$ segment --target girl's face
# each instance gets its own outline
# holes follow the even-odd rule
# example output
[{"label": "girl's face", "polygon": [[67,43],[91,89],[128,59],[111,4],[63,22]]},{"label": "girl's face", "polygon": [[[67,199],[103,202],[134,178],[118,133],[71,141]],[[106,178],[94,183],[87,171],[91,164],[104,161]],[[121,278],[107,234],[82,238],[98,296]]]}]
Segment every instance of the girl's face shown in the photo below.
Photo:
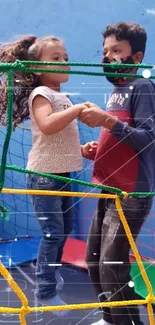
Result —
[{"label": "girl's face", "polygon": [[[63,42],[61,41],[52,41],[48,43],[47,44],[44,48],[42,54],[40,58],[40,61],[48,62],[68,62],[68,56]],[[59,86],[60,84],[68,81],[69,75],[70,74],[46,73],[42,73],[40,78],[43,84],[46,85],[46,84],[50,86],[51,85]],[[70,67],[69,66],[65,66],[55,65],[53,66],[44,66],[44,68],[51,70],[58,70],[56,69],[62,70],[66,70],[66,71],[70,70]]]}]

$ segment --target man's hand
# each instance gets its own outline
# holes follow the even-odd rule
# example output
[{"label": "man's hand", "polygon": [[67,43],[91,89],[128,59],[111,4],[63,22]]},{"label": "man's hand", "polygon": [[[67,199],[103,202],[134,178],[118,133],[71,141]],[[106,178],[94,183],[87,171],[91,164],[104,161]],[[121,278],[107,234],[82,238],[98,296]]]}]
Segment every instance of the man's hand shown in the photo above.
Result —
[{"label": "man's hand", "polygon": [[81,145],[81,148],[82,156],[86,158],[86,159],[93,160],[94,160],[96,154],[98,142],[92,141],[93,142],[89,142],[84,145]]},{"label": "man's hand", "polygon": [[87,103],[83,103],[88,107],[84,109],[81,112],[78,117],[80,121],[86,124],[91,127],[104,127],[110,130],[111,130],[117,121],[117,119],[106,112],[96,105],[92,103],[88,102],[85,102]]},{"label": "man's hand", "polygon": [[77,112],[77,117],[85,108],[86,110],[87,106],[85,103],[80,103],[82,104],[76,104],[71,107],[74,107],[74,110],[78,111]]}]

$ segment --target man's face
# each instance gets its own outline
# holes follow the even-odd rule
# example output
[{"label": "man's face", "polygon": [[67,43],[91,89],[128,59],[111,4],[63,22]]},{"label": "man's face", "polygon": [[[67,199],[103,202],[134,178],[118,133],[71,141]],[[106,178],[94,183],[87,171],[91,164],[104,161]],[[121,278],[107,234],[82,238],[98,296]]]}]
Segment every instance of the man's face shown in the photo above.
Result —
[{"label": "man's face", "polygon": [[124,40],[122,41],[118,41],[115,36],[110,36],[105,39],[103,49],[103,58],[102,63],[108,63],[110,64],[108,67],[104,66],[103,71],[106,73],[115,73],[115,76],[106,76],[107,80],[113,84],[113,85],[118,86],[122,85],[127,82],[128,82],[127,78],[122,77],[117,75],[119,74],[117,73],[126,73],[131,74],[132,72],[136,73],[136,70],[133,68],[119,67],[115,66],[115,67],[111,66],[111,64],[111,63],[116,62],[119,64],[123,63],[124,64],[133,64],[138,63],[139,56],[139,52],[133,55],[132,54],[132,50],[130,45],[128,41]]},{"label": "man's face", "polygon": [[115,36],[110,36],[105,39],[105,40],[103,48],[103,56],[108,58],[110,63],[116,60],[122,59],[126,60],[128,57],[132,55],[132,50],[130,45],[128,41],[124,40],[122,41],[118,41]]}]

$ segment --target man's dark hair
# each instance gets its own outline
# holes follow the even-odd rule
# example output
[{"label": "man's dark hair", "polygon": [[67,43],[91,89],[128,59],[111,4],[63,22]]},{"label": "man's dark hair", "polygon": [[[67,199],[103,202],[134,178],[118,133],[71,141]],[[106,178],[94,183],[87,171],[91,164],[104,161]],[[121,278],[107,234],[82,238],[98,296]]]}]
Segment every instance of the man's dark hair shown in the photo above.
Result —
[{"label": "man's dark hair", "polygon": [[115,36],[117,40],[117,41],[121,41],[125,40],[128,41],[130,45],[132,50],[132,54],[134,54],[140,51],[144,56],[145,51],[147,38],[147,34],[144,28],[139,25],[135,23],[120,22],[114,25],[107,25],[104,32],[103,33],[104,41],[107,37],[114,36]]}]

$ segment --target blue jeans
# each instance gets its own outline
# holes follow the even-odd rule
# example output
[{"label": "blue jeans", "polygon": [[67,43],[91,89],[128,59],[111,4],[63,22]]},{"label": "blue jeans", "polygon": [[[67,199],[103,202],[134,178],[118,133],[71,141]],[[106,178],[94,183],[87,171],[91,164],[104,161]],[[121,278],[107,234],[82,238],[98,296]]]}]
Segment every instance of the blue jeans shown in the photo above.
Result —
[{"label": "blue jeans", "polygon": [[[63,248],[68,235],[71,233],[73,226],[73,203],[71,197],[54,196],[36,195],[32,195],[31,198],[37,218],[41,227],[43,234],[40,244],[38,252],[36,270],[36,289],[35,293],[38,298],[48,298],[53,297],[56,293],[55,265],[61,262],[63,252]],[[33,175],[27,175],[27,188],[30,189],[48,190],[57,191],[70,191],[70,183],[66,183],[63,181],[58,181],[44,177]],[[69,177],[70,176],[69,172],[64,174],[58,174],[65,177]]]}]

